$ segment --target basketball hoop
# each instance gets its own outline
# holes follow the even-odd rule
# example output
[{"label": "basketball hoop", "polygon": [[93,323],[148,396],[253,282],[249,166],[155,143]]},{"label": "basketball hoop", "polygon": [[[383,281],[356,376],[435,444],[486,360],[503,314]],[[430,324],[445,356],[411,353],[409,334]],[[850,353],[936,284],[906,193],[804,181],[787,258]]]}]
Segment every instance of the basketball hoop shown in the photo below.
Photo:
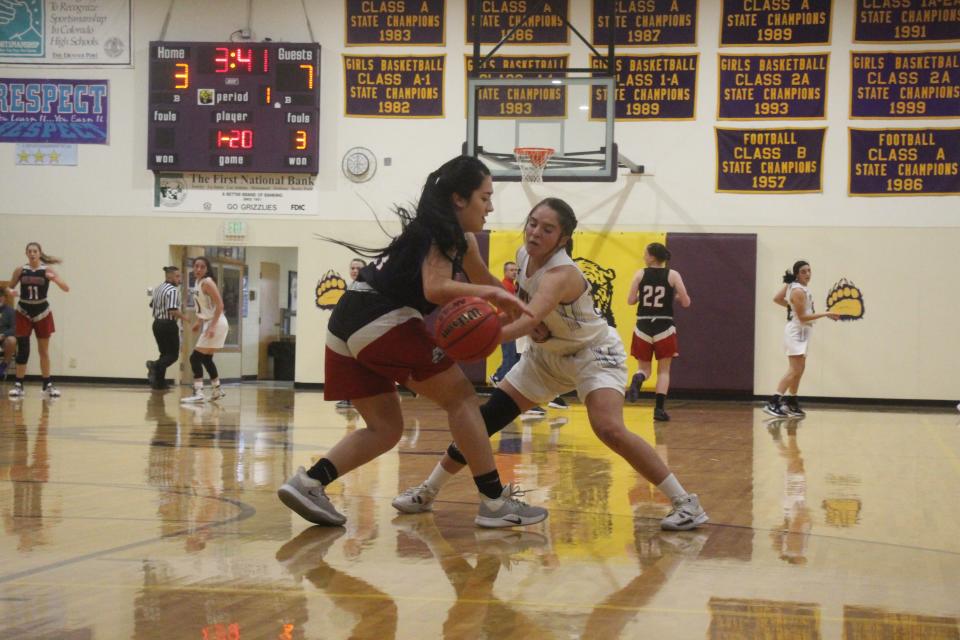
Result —
[{"label": "basketball hoop", "polygon": [[516,161],[520,169],[522,182],[542,182],[542,177],[544,169],[548,161],[555,154],[555,149],[551,148],[533,147],[516,147],[514,150]]}]

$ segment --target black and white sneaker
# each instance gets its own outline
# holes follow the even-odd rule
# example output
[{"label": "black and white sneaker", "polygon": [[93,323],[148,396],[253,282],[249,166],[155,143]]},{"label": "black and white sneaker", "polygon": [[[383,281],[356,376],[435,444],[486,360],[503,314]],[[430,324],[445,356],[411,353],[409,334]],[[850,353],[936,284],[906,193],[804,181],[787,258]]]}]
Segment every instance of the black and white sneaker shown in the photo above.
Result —
[{"label": "black and white sneaker", "polygon": [[769,415],[776,417],[781,418],[787,417],[787,414],[782,410],[783,404],[776,404],[769,400],[763,407],[763,411]]},{"label": "black and white sneaker", "polygon": [[801,408],[797,402],[789,403],[783,402],[785,403],[781,403],[780,408],[787,416],[792,417],[802,418],[806,416],[805,411]]},{"label": "black and white sneaker", "polygon": [[562,396],[558,396],[552,400],[548,404],[548,406],[555,409],[568,409],[568,405]]}]

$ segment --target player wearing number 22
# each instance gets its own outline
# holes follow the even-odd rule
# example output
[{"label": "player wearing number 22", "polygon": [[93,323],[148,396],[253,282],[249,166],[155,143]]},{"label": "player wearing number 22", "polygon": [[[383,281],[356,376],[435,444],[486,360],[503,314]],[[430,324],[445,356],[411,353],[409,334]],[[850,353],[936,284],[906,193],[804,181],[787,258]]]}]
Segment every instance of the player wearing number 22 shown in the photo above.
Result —
[{"label": "player wearing number 22", "polygon": [[655,354],[658,363],[657,374],[655,420],[666,421],[670,419],[664,406],[670,383],[670,370],[672,359],[679,356],[677,334],[673,316],[673,305],[675,300],[684,308],[689,307],[691,302],[680,273],[665,266],[671,255],[662,243],[651,243],[646,248],[644,255],[645,268],[637,271],[629,288],[628,305],[637,304],[637,320],[631,346],[631,354],[638,360],[640,371],[634,376],[627,394],[629,401],[638,401],[642,382],[650,376],[652,359]]},{"label": "player wearing number 22", "polygon": [[[502,288],[483,262],[474,233],[481,231],[492,204],[493,185],[489,170],[476,158],[458,155],[428,176],[414,214],[398,208],[404,230],[384,249],[370,249],[333,239],[356,253],[374,258],[339,300],[329,319],[325,355],[325,399],[351,400],[367,426],[348,433],[309,469],[300,468],[278,491],[281,502],[310,522],[337,526],[347,520],[328,499],[323,488],[340,476],[394,448],[403,433],[403,416],[396,386],[397,382],[437,403],[447,412],[451,431],[469,461],[481,499],[475,523],[486,528],[533,525],[547,517],[547,510],[522,503],[514,486],[502,486],[472,384],[427,332],[423,318],[438,306],[465,296],[477,296],[497,305],[509,317],[528,312],[525,305]],[[457,272],[465,274],[471,282],[455,281]]]},{"label": "player wearing number 22", "polygon": [[[589,282],[571,257],[572,236],[577,224],[575,213],[565,201],[555,198],[545,198],[528,213],[524,231],[524,244],[517,252],[519,296],[528,303],[532,316],[522,316],[503,327],[501,340],[506,341],[530,334],[533,341],[517,365],[510,370],[481,409],[487,430],[491,435],[503,429],[527,409],[575,389],[585,405],[590,426],[603,444],[622,457],[648,481],[657,486],[672,503],[673,509],[661,522],[661,528],[669,530],[689,530],[707,522],[708,518],[695,494],[689,494],[650,445],[626,427],[624,420],[624,390],[627,378],[626,353],[619,335],[598,312],[594,304]],[[400,512],[411,513],[429,510],[440,489],[465,463],[457,444],[452,444],[425,482],[400,494],[391,502]]]},{"label": "player wearing number 22", "polygon": [[26,245],[26,255],[28,262],[14,270],[10,284],[11,289],[20,283],[20,299],[17,307],[16,324],[17,347],[16,364],[16,381],[9,393],[10,397],[16,399],[22,398],[24,394],[23,384],[30,350],[30,333],[36,333],[40,362],[43,394],[49,397],[57,397],[61,394],[52,383],[50,374],[49,341],[55,330],[54,320],[47,298],[49,283],[54,282],[63,292],[69,292],[69,287],[49,265],[62,262],[57,258],[45,255],[39,243],[33,242]]}]

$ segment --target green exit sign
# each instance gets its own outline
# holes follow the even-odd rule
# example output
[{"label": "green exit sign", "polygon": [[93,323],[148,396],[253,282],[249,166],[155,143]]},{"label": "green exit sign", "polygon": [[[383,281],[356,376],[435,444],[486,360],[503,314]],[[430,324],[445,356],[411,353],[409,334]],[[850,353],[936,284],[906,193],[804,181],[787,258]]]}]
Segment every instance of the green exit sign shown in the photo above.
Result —
[{"label": "green exit sign", "polygon": [[225,239],[244,239],[247,234],[247,222],[240,220],[232,220],[223,222],[223,234]]}]

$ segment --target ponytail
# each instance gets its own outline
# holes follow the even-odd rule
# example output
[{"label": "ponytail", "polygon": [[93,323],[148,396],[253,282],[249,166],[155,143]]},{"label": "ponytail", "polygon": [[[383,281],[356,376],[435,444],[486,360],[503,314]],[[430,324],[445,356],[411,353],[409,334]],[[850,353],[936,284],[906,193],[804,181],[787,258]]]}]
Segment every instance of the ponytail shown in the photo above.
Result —
[{"label": "ponytail", "polygon": [[672,256],[671,252],[661,243],[655,242],[647,245],[646,250],[649,254],[659,262],[663,263],[669,261]]}]

